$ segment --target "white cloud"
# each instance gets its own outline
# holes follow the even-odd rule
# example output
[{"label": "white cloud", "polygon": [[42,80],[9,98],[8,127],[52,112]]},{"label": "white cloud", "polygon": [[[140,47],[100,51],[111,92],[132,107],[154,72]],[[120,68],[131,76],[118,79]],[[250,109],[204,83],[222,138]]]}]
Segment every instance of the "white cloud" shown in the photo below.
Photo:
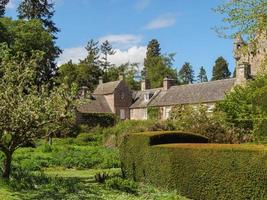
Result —
[{"label": "white cloud", "polygon": [[107,40],[112,44],[114,48],[126,50],[125,49],[131,48],[130,47],[138,45],[142,40],[142,36],[138,35],[126,34],[121,34],[117,35],[108,35],[100,38],[97,40],[101,43]]},{"label": "white cloud", "polygon": [[174,14],[167,14],[163,15],[155,19],[149,23],[144,27],[147,29],[157,29],[164,28],[172,26],[176,23],[176,15]]},{"label": "white cloud", "polygon": [[58,60],[58,64],[59,66],[63,64],[68,62],[70,60],[74,61],[72,62],[74,63],[78,63],[80,59],[84,59],[86,57],[87,53],[84,47],[76,47],[72,48],[68,48],[64,49],[62,54],[60,56]]},{"label": "white cloud", "polygon": [[128,62],[133,63],[139,63],[141,67],[142,66],[144,65],[144,59],[146,55],[147,47],[145,46],[134,46],[124,51],[122,50],[116,49],[116,53],[114,55],[110,56],[109,57],[109,61],[114,64],[117,65],[123,64]]},{"label": "white cloud", "polygon": [[16,4],[15,0],[10,0],[6,7],[8,9],[15,9],[16,8]]},{"label": "white cloud", "polygon": [[148,7],[151,2],[151,0],[138,0],[135,6],[136,10],[141,11],[142,11],[146,8]]},{"label": "white cloud", "polygon": [[[133,63],[139,63],[141,67],[142,66],[143,66],[146,53],[146,46],[134,46],[126,50],[115,49],[116,53],[113,55],[108,57],[109,61],[113,64],[118,65],[123,64],[128,62]],[[74,62],[72,63],[78,63],[80,59],[84,59],[86,57],[87,53],[84,47],[73,47],[75,48],[70,48],[64,49],[63,53],[58,60],[58,64],[59,66],[71,60]]]}]

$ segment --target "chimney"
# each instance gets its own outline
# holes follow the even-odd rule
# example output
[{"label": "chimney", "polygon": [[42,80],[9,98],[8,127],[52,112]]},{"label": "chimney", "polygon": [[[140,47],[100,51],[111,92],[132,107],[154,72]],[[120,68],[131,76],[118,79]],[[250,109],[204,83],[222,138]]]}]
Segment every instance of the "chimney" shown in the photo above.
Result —
[{"label": "chimney", "polygon": [[122,73],[119,73],[119,79],[120,81],[124,80],[124,73],[120,72]]},{"label": "chimney", "polygon": [[86,99],[88,94],[89,88],[85,86],[84,86],[82,87],[81,88],[81,98],[85,99],[85,97]]},{"label": "chimney", "polygon": [[172,85],[172,79],[168,78],[170,77],[165,77],[163,81],[163,88],[164,90],[168,90]]},{"label": "chimney", "polygon": [[103,84],[103,77],[101,75],[99,78],[99,85],[102,84]]},{"label": "chimney", "polygon": [[141,91],[144,91],[150,89],[150,85],[148,80],[141,80]]},{"label": "chimney", "polygon": [[245,83],[248,78],[248,64],[244,62],[240,63],[238,63],[236,69],[236,80],[235,84],[237,85],[241,85]]}]

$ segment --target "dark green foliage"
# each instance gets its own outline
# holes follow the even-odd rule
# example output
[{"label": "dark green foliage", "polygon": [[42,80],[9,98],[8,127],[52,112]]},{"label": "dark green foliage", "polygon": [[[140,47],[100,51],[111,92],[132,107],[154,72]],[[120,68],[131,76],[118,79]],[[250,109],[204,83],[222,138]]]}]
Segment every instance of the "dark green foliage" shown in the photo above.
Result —
[{"label": "dark green foliage", "polygon": [[59,30],[55,25],[55,24],[52,20],[52,18],[54,14],[54,3],[49,3],[49,1],[47,0],[23,0],[20,4],[18,8],[18,17],[21,19],[25,19],[29,20],[33,19],[37,19],[41,20],[48,31],[52,33],[56,33],[60,31]]},{"label": "dark green foliage", "polygon": [[189,62],[186,62],[182,67],[179,72],[178,74],[180,83],[182,84],[186,84],[193,83],[195,80],[193,68],[190,64]]},{"label": "dark green foliage", "polygon": [[4,16],[5,12],[6,5],[8,4],[9,0],[0,0],[0,17]]},{"label": "dark green foliage", "polygon": [[123,173],[127,177],[137,181],[149,183],[161,187],[169,189],[175,189],[183,195],[193,199],[213,200],[218,199],[223,200],[234,199],[238,200],[249,199],[265,200],[267,196],[267,161],[266,147],[259,145],[231,145],[209,144],[166,144],[153,146],[149,146],[149,137],[145,134],[133,134],[127,136],[120,147]]},{"label": "dark green foliage", "polygon": [[133,194],[137,194],[138,192],[138,184],[132,181],[125,179],[123,179],[119,177],[115,177],[115,178],[110,179],[106,181],[106,183],[107,187],[124,192]]},{"label": "dark green foliage", "polygon": [[212,79],[213,80],[218,80],[230,78],[231,74],[231,72],[229,70],[227,61],[222,57],[220,57],[215,61],[215,65],[213,66]]},{"label": "dark green foliage", "polygon": [[148,107],[147,110],[148,108],[147,113],[148,111],[148,119],[156,120],[160,119],[160,108],[156,107]]},{"label": "dark green foliage", "polygon": [[208,82],[208,80],[207,76],[206,71],[203,66],[201,66],[198,77],[198,82],[202,83],[203,82]]},{"label": "dark green foliage", "polygon": [[218,103],[218,110],[222,111],[226,114],[226,118],[228,122],[232,123],[234,127],[240,128],[245,130],[248,132],[253,132],[256,140],[260,141],[267,136],[265,127],[267,116],[267,108],[266,104],[267,100],[267,75],[258,75],[254,80],[249,82],[243,86],[236,86],[226,97],[222,102]]},{"label": "dark green foliage", "polygon": [[95,127],[98,126],[103,127],[107,127],[114,126],[118,120],[117,116],[113,114],[103,113],[104,114],[98,113],[79,113],[79,123],[81,124],[85,124],[91,127]]},{"label": "dark green foliage", "polygon": [[17,55],[22,54],[28,59],[32,58],[36,52],[36,51],[40,51],[43,55],[42,59],[37,63],[36,69],[37,73],[36,78],[36,84],[39,85],[43,83],[51,82],[51,77],[53,77],[57,70],[55,62],[56,58],[59,56],[60,52],[59,48],[55,44],[52,33],[47,32],[40,21],[36,19],[27,21],[23,20],[12,20],[9,18],[0,18],[0,37],[1,35],[0,42],[5,42],[10,49],[12,55]]},{"label": "dark green foliage", "polygon": [[174,54],[164,55],[161,54],[160,50],[160,45],[158,41],[154,39],[149,42],[147,49],[146,57],[144,61],[144,68],[142,74],[143,78],[144,78],[149,81],[152,88],[154,88],[162,86],[163,79],[168,76],[171,78],[175,79],[177,75],[176,76],[176,71],[172,68],[173,66]]}]

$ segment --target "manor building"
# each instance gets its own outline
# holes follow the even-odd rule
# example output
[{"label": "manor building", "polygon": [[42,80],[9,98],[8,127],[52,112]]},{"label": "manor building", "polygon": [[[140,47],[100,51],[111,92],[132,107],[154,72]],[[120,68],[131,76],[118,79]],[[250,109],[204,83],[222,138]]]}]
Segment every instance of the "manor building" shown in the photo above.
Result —
[{"label": "manor building", "polygon": [[267,36],[266,34],[256,38],[257,43],[253,43],[253,45],[245,43],[240,35],[237,36],[234,43],[234,55],[236,62],[236,78],[231,78],[222,80],[200,83],[176,86],[172,84],[172,80],[167,77],[163,80],[163,87],[159,88],[150,88],[149,82],[145,80],[141,81],[141,91],[131,91],[127,86],[123,79],[123,75],[120,75],[118,81],[103,83],[102,77],[99,80],[99,84],[91,96],[89,102],[78,107],[78,111],[80,115],[88,113],[115,113],[120,119],[143,120],[148,119],[148,110],[150,107],[158,108],[160,119],[167,119],[169,118],[172,107],[178,105],[194,105],[192,106],[205,105],[208,107],[208,111],[211,112],[214,108],[216,103],[224,99],[225,95],[237,84],[243,84],[246,80],[251,79],[260,71],[260,67],[267,57]]}]

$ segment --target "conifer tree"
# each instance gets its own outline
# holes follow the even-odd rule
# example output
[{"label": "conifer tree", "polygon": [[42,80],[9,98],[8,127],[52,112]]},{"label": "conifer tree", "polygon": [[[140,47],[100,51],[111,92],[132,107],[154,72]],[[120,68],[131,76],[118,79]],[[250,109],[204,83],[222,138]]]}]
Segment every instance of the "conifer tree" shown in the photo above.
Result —
[{"label": "conifer tree", "polygon": [[47,0],[23,0],[20,4],[17,11],[18,11],[18,17],[21,19],[29,19],[27,20],[34,19],[40,19],[43,23],[47,30],[52,33],[56,33],[60,31],[59,30],[55,25],[55,24],[52,20],[52,18],[54,14],[54,3],[49,3],[49,1]]},{"label": "conifer tree", "polygon": [[106,41],[104,41],[101,45],[101,52],[103,55],[103,57],[101,59],[101,65],[103,70],[106,71],[111,65],[111,64],[108,60],[108,56],[110,55],[114,55],[115,53],[115,52],[112,47],[112,46],[107,39]]},{"label": "conifer tree", "polygon": [[201,66],[198,77],[198,82],[202,83],[203,82],[208,82],[208,80],[207,76],[206,71],[203,66]]},{"label": "conifer tree", "polygon": [[212,80],[218,80],[230,78],[231,74],[231,72],[229,70],[227,61],[222,57],[219,57],[215,62],[215,64],[213,68]]},{"label": "conifer tree", "polygon": [[0,0],[0,17],[4,16],[6,7],[7,3],[8,5],[9,0]]},{"label": "conifer tree", "polygon": [[185,62],[185,63],[182,67],[178,74],[180,83],[183,84],[189,84],[194,82],[195,80],[194,72],[193,68],[189,62]]}]

